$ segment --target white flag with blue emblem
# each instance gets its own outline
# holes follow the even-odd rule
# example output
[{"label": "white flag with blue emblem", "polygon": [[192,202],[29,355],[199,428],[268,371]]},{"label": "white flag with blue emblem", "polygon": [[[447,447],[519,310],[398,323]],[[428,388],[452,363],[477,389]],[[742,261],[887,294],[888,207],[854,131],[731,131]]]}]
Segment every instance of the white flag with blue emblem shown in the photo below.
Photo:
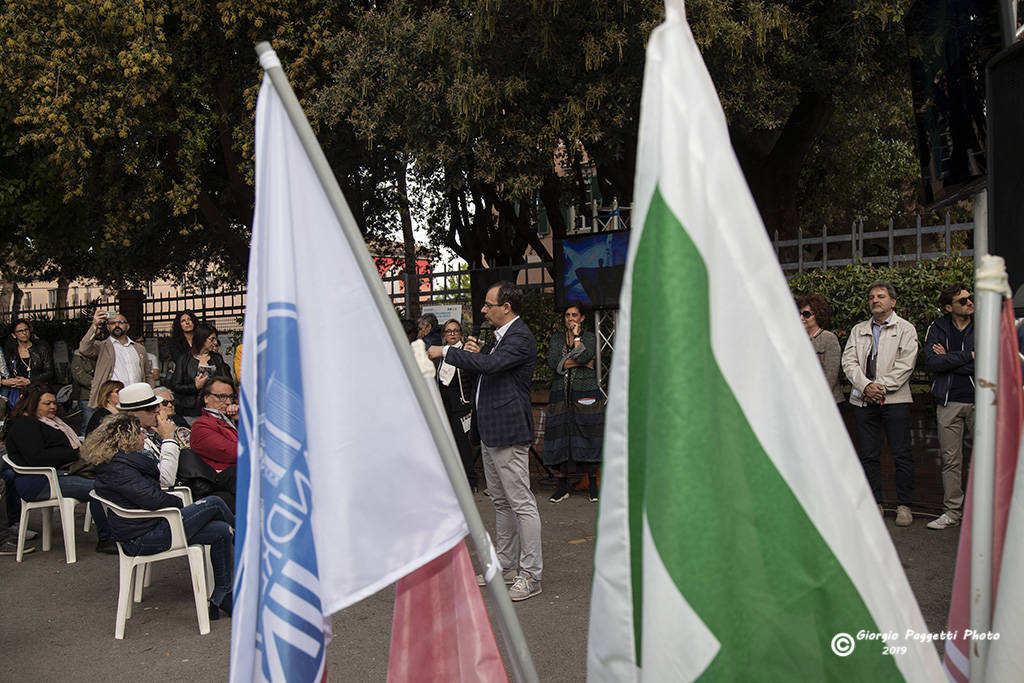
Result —
[{"label": "white flag with blue emblem", "polygon": [[265,75],[256,110],[256,202],[250,258],[240,406],[235,588],[231,660],[231,681],[317,681],[325,679],[326,616],[370,595],[452,548],[466,533],[466,525],[423,414],[394,345],[308,157],[269,77]]}]

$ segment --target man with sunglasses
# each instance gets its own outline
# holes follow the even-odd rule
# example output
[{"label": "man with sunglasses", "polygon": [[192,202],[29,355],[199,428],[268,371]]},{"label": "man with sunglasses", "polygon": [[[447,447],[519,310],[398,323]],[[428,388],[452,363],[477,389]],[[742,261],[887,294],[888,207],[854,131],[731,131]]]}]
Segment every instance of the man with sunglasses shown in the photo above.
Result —
[{"label": "man with sunglasses", "polygon": [[895,464],[898,504],[896,526],[909,526],[912,522],[911,508],[914,492],[914,481],[910,426],[910,408],[912,397],[909,381],[914,369],[919,346],[917,332],[912,324],[895,313],[896,295],[893,286],[886,282],[875,282],[868,288],[868,303],[872,318],[853,326],[842,357],[842,369],[852,385],[849,401],[853,407],[859,444],[859,456],[869,484],[880,509],[882,482],[880,461],[883,429]]},{"label": "man with sunglasses", "polygon": [[[97,407],[99,389],[107,381],[112,379],[120,381],[127,387],[150,379],[152,372],[149,358],[143,345],[133,341],[128,335],[130,327],[125,316],[119,313],[109,317],[107,311],[97,311],[94,315],[92,323],[80,343],[78,349],[84,357],[97,359],[88,404],[92,408]],[[104,328],[109,335],[104,341],[102,332]]]},{"label": "man with sunglasses", "polygon": [[965,433],[973,433],[975,412],[974,399],[974,358],[973,297],[964,283],[957,283],[946,287],[940,293],[939,305],[947,313],[933,322],[928,329],[924,346],[926,366],[933,376],[932,394],[936,402],[939,444],[941,454],[944,513],[926,525],[929,529],[940,530],[959,524],[964,500],[962,481],[963,442]]}]

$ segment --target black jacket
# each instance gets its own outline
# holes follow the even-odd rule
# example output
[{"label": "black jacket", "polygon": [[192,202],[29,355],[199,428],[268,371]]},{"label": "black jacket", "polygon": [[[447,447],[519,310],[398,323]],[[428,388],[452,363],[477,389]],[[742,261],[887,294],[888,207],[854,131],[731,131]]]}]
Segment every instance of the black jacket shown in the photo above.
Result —
[{"label": "black jacket", "polygon": [[[183,508],[183,503],[181,499],[162,490],[159,484],[159,471],[155,457],[146,450],[136,452],[116,454],[112,460],[95,467],[96,478],[94,488],[97,494],[122,507],[149,510],[168,507]],[[165,520],[159,519],[124,519],[112,513],[107,517],[112,537],[118,541],[126,541],[142,535]]]},{"label": "black jacket", "polygon": [[[51,427],[32,417],[21,417],[9,421],[7,429],[6,446],[12,461],[19,465],[26,466],[63,468],[77,461],[79,457],[79,450],[71,447],[67,436],[61,430]],[[47,479],[41,475],[18,475],[16,484],[18,493],[26,500],[34,500],[47,484]]]},{"label": "black jacket", "polygon": [[39,340],[34,340],[29,350],[28,362],[30,373],[26,375],[15,372],[22,367],[16,344],[9,346],[6,352],[7,359],[11,376],[15,375],[28,377],[34,383],[52,383],[55,377],[52,353],[49,347],[43,342]]},{"label": "black jacket", "polygon": [[[195,385],[195,380],[199,367],[199,361],[189,352],[182,355],[176,362],[175,368],[168,381],[169,388],[173,391],[176,403],[176,411],[184,416],[196,417],[202,414],[202,408],[198,403],[198,390]],[[220,376],[231,378],[231,373],[223,359],[218,353],[211,353],[209,364],[214,366],[215,370],[211,373],[211,377]]]},{"label": "black jacket", "polygon": [[[963,344],[961,349],[950,349],[950,340],[953,324],[951,314],[946,314],[933,322],[928,328],[924,345],[926,367],[933,375],[932,394],[939,405],[946,405],[954,381],[969,382],[972,390],[974,386],[973,380],[974,366],[973,352],[975,348],[973,318],[963,332]],[[941,344],[946,350],[946,354],[937,354],[931,349],[935,343]]]},{"label": "black jacket", "polygon": [[[437,385],[447,414],[455,417],[461,417],[471,412],[475,396],[477,380],[477,374],[471,371],[457,368],[454,376],[447,387],[438,380]],[[466,402],[462,403],[464,398]]]}]

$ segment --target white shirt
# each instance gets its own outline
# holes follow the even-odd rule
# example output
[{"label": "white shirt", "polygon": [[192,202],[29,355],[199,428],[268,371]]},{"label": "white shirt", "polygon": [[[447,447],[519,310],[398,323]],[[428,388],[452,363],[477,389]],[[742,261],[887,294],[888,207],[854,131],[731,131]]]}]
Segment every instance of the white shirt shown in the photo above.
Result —
[{"label": "white shirt", "polygon": [[126,386],[144,381],[140,358],[132,343],[124,344],[117,341],[113,336],[108,339],[113,347],[115,355],[115,361],[111,377],[112,380],[121,381]]}]

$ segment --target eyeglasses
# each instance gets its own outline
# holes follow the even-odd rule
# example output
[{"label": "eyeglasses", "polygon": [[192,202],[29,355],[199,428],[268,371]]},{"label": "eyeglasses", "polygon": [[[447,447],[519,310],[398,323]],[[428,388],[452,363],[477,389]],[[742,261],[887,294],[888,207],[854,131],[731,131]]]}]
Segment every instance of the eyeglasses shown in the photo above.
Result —
[{"label": "eyeglasses", "polygon": [[221,399],[226,400],[230,400],[235,398],[235,394],[231,394],[215,393],[212,392],[208,395]]},{"label": "eyeglasses", "polygon": [[809,318],[814,316],[814,313],[811,311],[800,311],[800,316],[805,319],[809,319]]},{"label": "eyeglasses", "polygon": [[483,305],[483,308],[489,309],[494,307],[498,307],[504,304],[486,302],[486,300]]},{"label": "eyeglasses", "polygon": [[106,324],[109,326],[123,326],[127,324],[127,321],[121,320],[116,320],[112,321],[108,321]]},{"label": "eyeglasses", "polygon": [[966,297],[962,297],[958,299],[954,300],[954,302],[964,307],[968,302],[973,303],[974,299],[972,294]]},{"label": "eyeglasses", "polygon": [[461,330],[459,329],[448,329],[444,331],[444,334],[461,334]]}]

